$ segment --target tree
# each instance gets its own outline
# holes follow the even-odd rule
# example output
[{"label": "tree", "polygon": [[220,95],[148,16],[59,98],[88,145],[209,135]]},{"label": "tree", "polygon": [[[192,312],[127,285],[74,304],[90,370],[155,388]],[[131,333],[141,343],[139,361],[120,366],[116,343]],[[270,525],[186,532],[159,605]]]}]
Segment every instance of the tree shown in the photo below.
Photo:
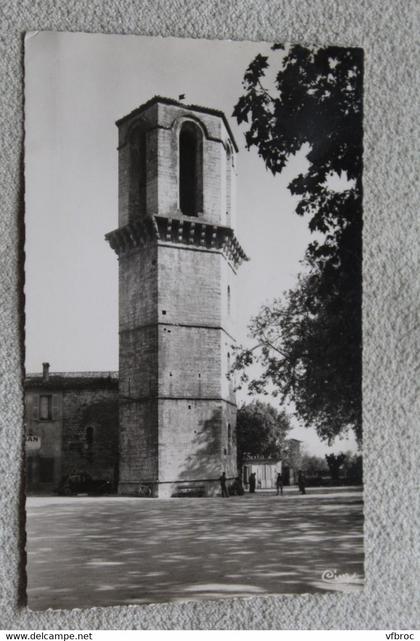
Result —
[{"label": "tree", "polygon": [[361,453],[354,453],[349,451],[345,453],[346,458],[343,464],[343,476],[347,482],[352,484],[357,485],[363,484],[363,459]]},{"label": "tree", "polygon": [[285,412],[276,410],[274,407],[267,403],[257,401],[250,404],[246,404],[238,409],[236,430],[237,440],[238,462],[241,467],[244,456],[259,456],[267,458],[279,458],[282,452],[284,440],[291,426],[289,419]]},{"label": "tree", "polygon": [[[238,123],[248,123],[245,139],[248,148],[255,146],[267,167],[274,174],[282,172],[289,158],[307,144],[310,148],[307,158],[310,163],[307,172],[296,177],[289,185],[290,192],[300,198],[295,213],[307,216],[310,230],[322,234],[322,240],[314,240],[307,249],[303,263],[304,270],[295,288],[261,311],[250,325],[251,335],[257,342],[256,348],[239,353],[235,367],[240,370],[259,359],[265,373],[250,386],[256,390],[271,382],[284,399],[293,402],[297,413],[306,423],[314,426],[321,438],[331,442],[337,435],[350,428],[354,429],[357,439],[361,440],[361,310],[362,206],[362,95],[363,61],[362,50],[336,47],[313,49],[293,45],[287,50],[276,44],[273,49],[281,54],[274,92],[270,93],[262,84],[269,62],[266,56],[258,55],[247,69],[244,79],[245,92],[233,109]],[[337,179],[343,179],[345,187],[338,187]]]},{"label": "tree", "polygon": [[322,457],[303,454],[301,464],[302,469],[308,477],[316,477],[326,473],[329,470],[326,460]]},{"label": "tree", "polygon": [[332,453],[327,455],[326,453],[325,458],[327,462],[330,473],[331,479],[334,481],[339,481],[340,471],[342,467],[347,456],[343,453],[337,454]]},{"label": "tree", "polygon": [[[325,291],[323,287],[323,274],[314,266],[311,272],[300,275],[297,286],[285,294],[283,298],[274,300],[271,305],[263,306],[258,315],[250,323],[249,332],[255,343],[251,349],[239,349],[236,353],[234,368],[241,371],[240,383],[248,383],[250,393],[267,393],[267,389],[272,389],[272,395],[280,394],[283,402],[292,401],[296,412],[306,425],[313,425],[322,439],[332,442],[335,436],[353,427],[357,437],[361,439],[361,420],[360,365],[353,353],[359,346],[355,339],[354,315],[346,314],[346,306],[343,301],[344,294],[338,296],[335,290]],[[262,366],[260,375],[249,382],[247,367],[257,361]]]}]

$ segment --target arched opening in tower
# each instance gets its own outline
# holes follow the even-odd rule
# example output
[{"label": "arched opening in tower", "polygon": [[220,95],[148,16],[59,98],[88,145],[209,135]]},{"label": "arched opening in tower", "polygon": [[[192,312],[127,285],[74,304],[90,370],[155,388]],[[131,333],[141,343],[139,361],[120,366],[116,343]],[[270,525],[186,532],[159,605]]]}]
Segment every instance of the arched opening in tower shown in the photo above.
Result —
[{"label": "arched opening in tower", "polygon": [[185,215],[192,216],[196,216],[202,211],[203,207],[202,202],[203,198],[202,177],[202,133],[198,126],[191,122],[185,122],[182,126],[180,133],[179,146],[179,192],[180,210]]}]

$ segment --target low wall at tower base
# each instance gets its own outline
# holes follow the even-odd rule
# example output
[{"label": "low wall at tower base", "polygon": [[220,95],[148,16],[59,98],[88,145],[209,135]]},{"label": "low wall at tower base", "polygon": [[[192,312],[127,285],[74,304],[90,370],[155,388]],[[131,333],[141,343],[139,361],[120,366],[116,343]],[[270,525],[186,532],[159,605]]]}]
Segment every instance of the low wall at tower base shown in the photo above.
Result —
[{"label": "low wall at tower base", "polygon": [[219,481],[214,479],[205,479],[207,480],[170,482],[153,482],[149,483],[133,482],[120,482],[118,486],[118,495],[123,496],[131,496],[143,498],[162,498],[160,499],[191,497],[204,498],[217,496],[221,493]]},{"label": "low wall at tower base", "polygon": [[156,483],[125,482],[120,482],[118,485],[118,495],[123,496],[130,496],[150,498],[156,498]]},{"label": "low wall at tower base", "polygon": [[183,481],[172,483],[161,483],[158,487],[158,494],[159,498],[177,498],[198,497],[196,498],[217,496],[220,491],[220,483],[216,480],[201,480],[196,481]]}]

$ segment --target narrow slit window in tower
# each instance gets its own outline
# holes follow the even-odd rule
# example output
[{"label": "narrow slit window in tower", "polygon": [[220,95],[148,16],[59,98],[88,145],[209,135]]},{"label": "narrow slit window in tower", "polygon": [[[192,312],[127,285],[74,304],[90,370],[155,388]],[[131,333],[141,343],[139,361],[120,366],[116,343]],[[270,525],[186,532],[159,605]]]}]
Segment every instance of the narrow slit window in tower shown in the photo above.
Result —
[{"label": "narrow slit window in tower", "polygon": [[94,432],[94,428],[90,426],[86,428],[85,435],[86,451],[86,455],[87,461],[91,463],[93,460],[93,454]]},{"label": "narrow slit window in tower", "polygon": [[90,449],[93,445],[94,433],[94,431],[93,427],[88,427],[87,426],[85,434],[86,444]]}]

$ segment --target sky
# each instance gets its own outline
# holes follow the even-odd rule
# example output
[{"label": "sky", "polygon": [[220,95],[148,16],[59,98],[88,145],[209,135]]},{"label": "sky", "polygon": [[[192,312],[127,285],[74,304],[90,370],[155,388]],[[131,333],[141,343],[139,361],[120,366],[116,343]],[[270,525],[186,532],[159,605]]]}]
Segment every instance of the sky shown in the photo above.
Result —
[{"label": "sky", "polygon": [[[50,361],[52,371],[118,370],[118,266],[116,256],[104,239],[104,235],[117,227],[117,129],[115,121],[155,95],[177,99],[180,94],[186,94],[185,102],[222,110],[228,119],[239,148],[238,158],[236,234],[250,261],[240,267],[237,279],[237,342],[248,344],[247,325],[262,305],[294,286],[305,250],[311,239],[306,220],[293,213],[297,202],[286,189],[290,180],[308,166],[304,149],[290,161],[282,174],[272,177],[255,150],[245,150],[244,131],[232,116],[233,107],[243,92],[242,81],[245,70],[257,53],[268,55],[277,69],[283,53],[271,51],[268,43],[200,40],[95,34],[36,32],[25,37],[25,170],[26,192],[26,368],[28,372],[40,371],[42,362]],[[321,455],[329,451],[356,450],[354,438],[337,441],[332,450],[320,442],[313,429],[301,425],[294,418],[292,436],[301,439],[308,453]],[[247,400],[241,391],[239,401]]]}]

